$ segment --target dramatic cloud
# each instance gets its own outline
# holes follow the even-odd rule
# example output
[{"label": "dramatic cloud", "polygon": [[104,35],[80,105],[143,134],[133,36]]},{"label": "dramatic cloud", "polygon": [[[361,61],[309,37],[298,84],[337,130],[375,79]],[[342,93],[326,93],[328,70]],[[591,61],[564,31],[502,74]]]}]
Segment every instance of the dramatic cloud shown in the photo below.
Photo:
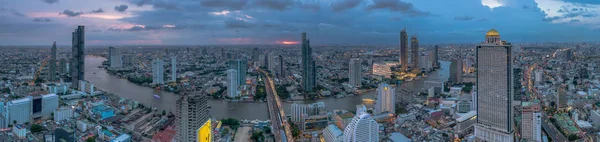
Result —
[{"label": "dramatic cloud", "polygon": [[564,0],[562,1],[568,2],[582,4],[600,4],[600,1],[596,0]]},{"label": "dramatic cloud", "polygon": [[194,27],[202,27],[199,25],[192,26],[184,25],[172,25],[168,24],[166,25],[158,26],[140,25],[135,25],[129,28],[111,28],[107,29],[107,31],[118,32],[126,31],[127,32],[132,32],[147,31],[166,30],[174,30],[187,28]]},{"label": "dramatic cloud", "polygon": [[216,8],[222,8],[230,10],[240,10],[245,7],[248,3],[248,0],[201,0],[200,2],[202,6]]},{"label": "dramatic cloud", "polygon": [[476,17],[468,16],[458,16],[460,17],[456,17],[453,19],[460,21],[468,21],[473,19]]},{"label": "dramatic cloud", "polygon": [[235,19],[231,19],[224,21],[226,27],[231,29],[242,28],[250,28],[254,26],[252,24],[247,22],[243,20]]},{"label": "dramatic cloud", "polygon": [[261,7],[263,7],[269,9],[277,10],[281,11],[289,9],[294,3],[294,1],[292,0],[255,0],[254,5]]},{"label": "dramatic cloud", "polygon": [[432,15],[428,12],[423,12],[415,8],[414,7],[411,3],[405,2],[398,0],[373,0],[373,4],[368,6],[367,5],[367,10],[372,10],[385,9],[389,10],[393,12],[400,12],[407,15],[415,17],[416,16],[428,16]]},{"label": "dramatic cloud", "polygon": [[34,17],[33,22],[50,22],[53,20],[46,18],[35,18]]},{"label": "dramatic cloud", "polygon": [[59,2],[59,0],[41,0],[44,2],[51,4]]},{"label": "dramatic cloud", "polygon": [[67,9],[62,12],[58,14],[69,16],[67,17],[77,17],[85,13],[81,12],[75,12],[68,9]]},{"label": "dramatic cloud", "polygon": [[333,2],[331,5],[332,12],[333,11],[338,12],[357,7],[362,1],[363,0],[338,0],[340,1]]},{"label": "dramatic cloud", "polygon": [[26,15],[22,13],[17,11],[14,9],[10,9],[0,8],[0,13],[6,12],[11,13],[11,15],[17,16],[20,17],[27,17]]},{"label": "dramatic cloud", "polygon": [[125,12],[128,8],[128,6],[126,5],[117,5],[119,6],[115,6],[114,9],[116,11],[121,12]]},{"label": "dramatic cloud", "polygon": [[89,13],[102,13],[105,11],[101,8],[100,8],[96,10],[93,10]]},{"label": "dramatic cloud", "polygon": [[481,4],[484,6],[486,6],[493,10],[494,8],[504,6],[504,2],[503,4],[502,0],[481,0]]}]

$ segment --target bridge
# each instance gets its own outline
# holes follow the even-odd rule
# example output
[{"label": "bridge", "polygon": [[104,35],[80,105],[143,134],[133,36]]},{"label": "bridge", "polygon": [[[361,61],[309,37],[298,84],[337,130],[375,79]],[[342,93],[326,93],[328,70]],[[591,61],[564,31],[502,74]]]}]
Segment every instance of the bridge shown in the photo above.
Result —
[{"label": "bridge", "polygon": [[266,71],[259,68],[255,69],[260,72],[264,77],[265,86],[267,94],[267,104],[269,112],[269,117],[272,123],[273,131],[272,131],[275,135],[275,140],[278,142],[293,142],[294,139],[291,133],[291,128],[287,120],[283,109],[281,106],[281,102],[277,94],[275,86],[273,80]]}]

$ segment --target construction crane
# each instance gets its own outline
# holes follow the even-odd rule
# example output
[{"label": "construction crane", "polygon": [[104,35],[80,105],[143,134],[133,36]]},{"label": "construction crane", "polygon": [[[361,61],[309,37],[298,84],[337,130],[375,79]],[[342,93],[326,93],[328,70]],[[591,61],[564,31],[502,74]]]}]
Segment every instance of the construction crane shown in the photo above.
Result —
[{"label": "construction crane", "polygon": [[38,69],[34,77],[32,78],[34,79],[30,82],[30,86],[32,86],[36,83],[35,82],[39,76],[44,67],[47,63],[50,58],[50,56],[49,56],[45,59],[44,59],[41,65]]}]

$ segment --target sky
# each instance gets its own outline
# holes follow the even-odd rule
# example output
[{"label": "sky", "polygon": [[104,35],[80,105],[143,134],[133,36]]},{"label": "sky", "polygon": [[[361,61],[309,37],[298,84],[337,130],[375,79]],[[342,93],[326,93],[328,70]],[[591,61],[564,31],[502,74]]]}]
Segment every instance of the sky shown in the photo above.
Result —
[{"label": "sky", "polygon": [[71,34],[78,25],[85,25],[86,45],[198,45],[231,44],[293,44],[301,40],[301,32],[306,32],[312,44],[320,45],[399,44],[399,32],[405,28],[410,36],[417,35],[421,44],[462,43],[478,43],[484,40],[485,32],[492,28],[499,31],[503,39],[513,43],[532,42],[598,42],[600,27],[600,0],[1,0],[0,5],[0,45],[51,45],[54,40],[60,45],[71,45]]}]

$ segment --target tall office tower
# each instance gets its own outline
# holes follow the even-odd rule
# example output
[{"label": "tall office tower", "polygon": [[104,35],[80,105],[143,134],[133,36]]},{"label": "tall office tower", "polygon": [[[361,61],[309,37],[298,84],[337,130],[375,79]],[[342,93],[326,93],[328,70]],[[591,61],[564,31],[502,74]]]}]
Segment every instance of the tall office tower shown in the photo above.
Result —
[{"label": "tall office tower", "polygon": [[176,56],[172,56],[171,59],[171,81],[174,81],[175,82],[177,78],[177,66],[176,68],[177,61]]},{"label": "tall office tower", "polygon": [[373,114],[380,114],[384,112],[395,113],[395,112],[396,92],[394,87],[389,85],[390,84],[382,83],[378,85],[377,92],[377,98],[375,106],[375,113]]},{"label": "tall office tower", "polygon": [[160,59],[156,59],[154,60],[153,60],[152,64],[153,84],[164,84],[164,61]]},{"label": "tall office tower", "polygon": [[72,33],[72,61],[70,62],[71,66],[70,71],[72,86],[76,91],[79,87],[79,83],[77,83],[81,80],[85,80],[84,77],[84,72],[85,64],[84,66],[85,58],[85,33],[84,26],[78,26],[78,28],[73,32]]},{"label": "tall office tower", "polygon": [[198,92],[183,93],[176,104],[176,130],[176,141],[183,142],[188,142],[197,141],[198,129],[202,127],[203,124],[209,120],[210,116],[207,101],[208,99],[206,95],[203,95]]},{"label": "tall office tower", "polygon": [[411,39],[411,62],[412,68],[413,70],[418,69],[419,50],[418,44],[419,42],[416,36],[412,36]]},{"label": "tall office tower", "polygon": [[360,87],[361,85],[362,75],[361,68],[362,70],[361,60],[358,58],[354,58],[350,60],[349,65],[349,84],[354,87]]},{"label": "tall office tower", "polygon": [[439,60],[438,62],[439,58],[439,49],[438,45],[435,45],[434,50],[433,66],[434,68],[438,68],[440,65]]},{"label": "tall office tower", "polygon": [[567,90],[567,86],[566,84],[562,84],[558,89],[556,105],[557,109],[564,108],[568,107],[567,102],[567,97],[566,99],[567,93],[566,88]]},{"label": "tall office tower", "polygon": [[400,34],[400,63],[402,66],[401,70],[403,71],[407,71],[408,69],[408,38],[407,34],[406,29],[403,29]]},{"label": "tall office tower", "polygon": [[229,64],[229,69],[235,69],[238,74],[237,78],[238,82],[237,84],[241,86],[242,85],[246,85],[247,66],[247,60],[245,59],[233,59],[235,60],[230,60],[228,64]]},{"label": "tall office tower", "polygon": [[258,47],[254,47],[252,53],[252,61],[255,62],[259,61],[259,54]]},{"label": "tall office tower", "polygon": [[231,98],[233,98],[237,97],[237,92],[239,85],[239,78],[238,80],[239,75],[238,71],[234,69],[230,69],[226,71],[227,77],[227,96]]},{"label": "tall office tower", "polygon": [[281,78],[282,76],[282,78],[286,76],[285,68],[286,64],[285,65],[284,59],[282,55],[279,55],[279,74]]},{"label": "tall office tower", "polygon": [[476,47],[477,63],[477,93],[478,97],[477,116],[477,123],[475,127],[475,135],[477,139],[484,141],[512,142],[514,133],[514,116],[512,107],[513,95],[513,85],[512,64],[513,60],[511,44],[500,40],[500,35],[496,30],[492,29],[487,32],[485,37],[486,41],[480,44]]},{"label": "tall office tower", "polygon": [[266,67],[267,63],[267,58],[265,54],[260,54],[258,58],[258,65],[259,67],[263,67],[266,68],[267,66]]},{"label": "tall office tower", "polygon": [[451,61],[450,70],[449,81],[453,82],[454,83],[462,82],[462,63],[462,58],[456,58]]},{"label": "tall office tower", "polygon": [[56,66],[57,62],[56,58],[57,54],[56,42],[54,42],[52,47],[51,50],[51,57],[49,63],[49,81],[55,81],[57,79],[56,76]]},{"label": "tall office tower", "polygon": [[276,60],[275,60],[277,56],[276,54],[275,56],[275,53],[270,52],[272,53],[267,53],[268,60],[267,61],[268,65],[267,69],[272,73],[276,73]]},{"label": "tall office tower", "polygon": [[65,60],[64,58],[60,60],[59,63],[59,67],[58,71],[59,69],[59,74],[61,75],[65,75],[67,72],[67,63],[66,58]]},{"label": "tall office tower", "polygon": [[302,83],[303,89],[305,93],[313,90],[316,86],[316,67],[314,59],[312,57],[312,49],[310,46],[310,42],[308,38],[307,40],[306,33],[302,33],[302,69],[303,67],[302,74]]},{"label": "tall office tower", "polygon": [[422,70],[428,71],[432,69],[433,67],[433,63],[431,61],[432,57],[431,57],[432,55],[428,53],[423,53],[418,56],[419,59],[418,60],[419,64],[418,62],[418,69],[424,69]]},{"label": "tall office tower", "polygon": [[529,141],[542,141],[541,136],[542,136],[541,123],[541,117],[539,100],[535,100],[532,102],[523,102],[522,105],[522,120],[521,133],[522,139],[525,139]]},{"label": "tall office tower", "polygon": [[7,114],[6,125],[10,124],[14,125],[15,123],[18,124],[22,124],[27,122],[31,122],[32,114],[32,101],[31,97],[27,97],[21,99],[9,101],[6,106],[7,106]]},{"label": "tall office tower", "polygon": [[343,141],[346,142],[376,142],[380,141],[379,136],[379,126],[377,122],[367,113],[362,113],[355,115],[355,116],[346,127],[344,130],[343,134]]},{"label": "tall office tower", "polygon": [[119,68],[123,66],[123,63],[122,56],[118,49],[117,49],[113,47],[109,47],[109,59],[110,67],[117,68]]}]

